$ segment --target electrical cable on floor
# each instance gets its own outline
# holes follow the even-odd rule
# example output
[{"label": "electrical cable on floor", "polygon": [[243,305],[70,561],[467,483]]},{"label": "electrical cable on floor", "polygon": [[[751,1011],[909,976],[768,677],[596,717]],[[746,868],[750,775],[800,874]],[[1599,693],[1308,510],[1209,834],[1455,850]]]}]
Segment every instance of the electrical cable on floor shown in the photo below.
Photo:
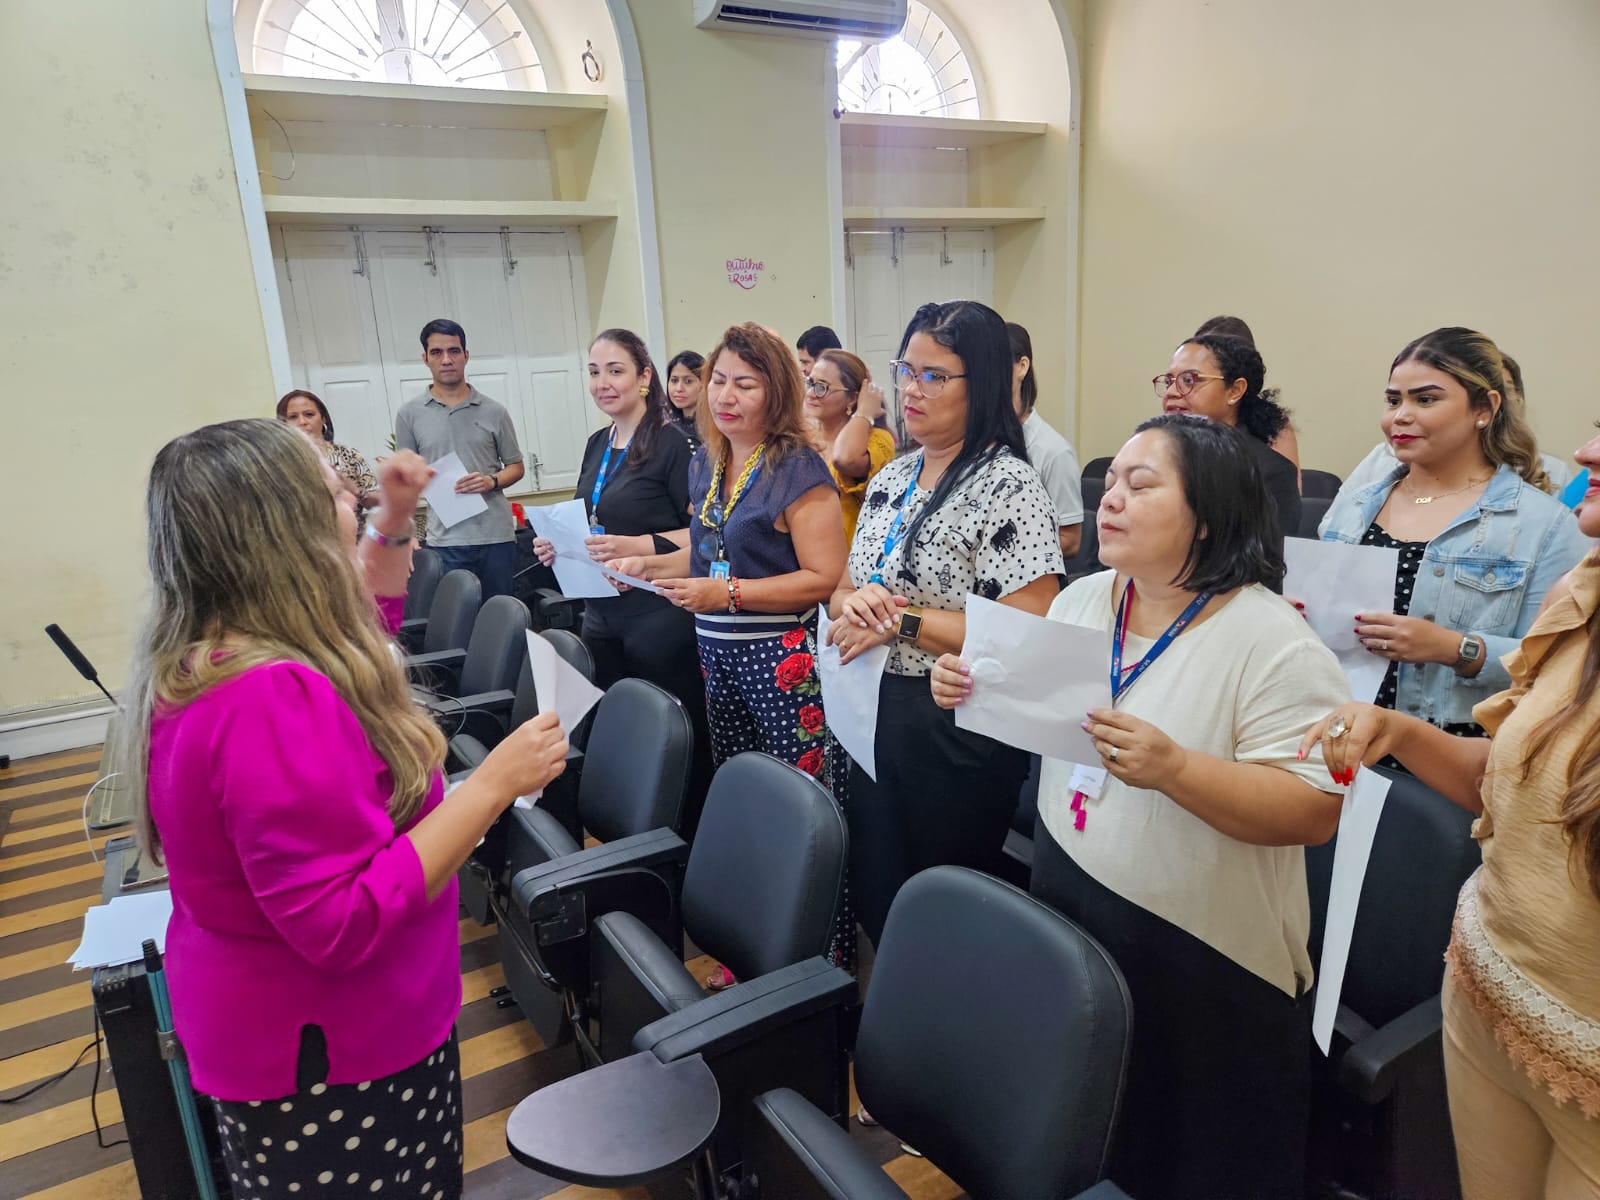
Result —
[{"label": "electrical cable on floor", "polygon": [[69,1066],[56,1075],[33,1084],[15,1095],[0,1097],[0,1104],[11,1104],[19,1102],[61,1081],[74,1071],[91,1049],[98,1049],[98,1034],[96,1040],[84,1046]]}]

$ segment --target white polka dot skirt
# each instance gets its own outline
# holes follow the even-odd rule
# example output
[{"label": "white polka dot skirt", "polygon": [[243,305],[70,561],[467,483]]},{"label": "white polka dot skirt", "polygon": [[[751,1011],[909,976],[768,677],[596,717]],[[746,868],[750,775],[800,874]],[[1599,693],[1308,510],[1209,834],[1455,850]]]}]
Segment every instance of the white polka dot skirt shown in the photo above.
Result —
[{"label": "white polka dot skirt", "polygon": [[443,1046],[414,1065],[382,1079],[343,1085],[316,1084],[307,1091],[272,1100],[243,1102],[214,1101],[228,1177],[235,1200],[293,1197],[357,1197],[374,1196],[458,1200],[463,1190],[462,1106],[459,1054],[454,1032]]}]

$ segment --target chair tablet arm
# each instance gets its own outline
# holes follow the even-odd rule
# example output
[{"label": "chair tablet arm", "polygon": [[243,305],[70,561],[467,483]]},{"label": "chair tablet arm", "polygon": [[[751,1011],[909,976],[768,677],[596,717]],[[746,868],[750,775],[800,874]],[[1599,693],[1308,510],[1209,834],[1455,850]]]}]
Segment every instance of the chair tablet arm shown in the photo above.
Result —
[{"label": "chair tablet arm", "polygon": [[1442,1025],[1441,996],[1434,994],[1400,1016],[1354,1042],[1337,1062],[1337,1079],[1343,1089],[1368,1106],[1378,1104],[1392,1092],[1400,1076],[1407,1072],[1412,1062],[1426,1055],[1438,1056]]},{"label": "chair tablet arm", "polygon": [[687,861],[688,847],[678,835],[669,829],[658,829],[592,847],[554,861],[533,865],[518,872],[511,883],[513,905],[522,916],[531,916],[531,907],[539,897],[601,874],[628,869],[670,864],[682,866]]},{"label": "chair tablet arm", "polygon": [[846,1007],[857,1002],[858,986],[854,977],[818,956],[741,983],[648,1024],[637,1033],[632,1044],[637,1051],[650,1050],[664,1063],[702,1053],[708,1062],[825,1009]]},{"label": "chair tablet arm", "polygon": [[850,1135],[803,1096],[789,1088],[778,1088],[755,1097],[752,1124],[766,1136],[757,1136],[748,1161],[763,1184],[782,1181],[776,1190],[784,1195],[811,1195],[836,1200],[906,1200],[906,1195]]}]

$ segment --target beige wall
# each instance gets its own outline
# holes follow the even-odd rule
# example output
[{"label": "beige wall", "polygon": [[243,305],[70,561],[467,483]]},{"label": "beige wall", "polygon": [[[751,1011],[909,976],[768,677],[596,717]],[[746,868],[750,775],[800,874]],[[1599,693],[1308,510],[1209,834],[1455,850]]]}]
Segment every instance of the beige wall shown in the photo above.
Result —
[{"label": "beige wall", "polygon": [[1593,201],[1600,188],[1592,120],[1600,108],[1600,7],[1591,0],[1357,0],[1336,5],[1285,4],[1277,0],[1088,0],[1084,41],[1080,446],[1087,456],[1112,452],[1139,418],[1156,410],[1147,380],[1164,369],[1173,345],[1210,314],[1230,311],[1252,322],[1269,371],[1295,415],[1304,464],[1344,472],[1376,441],[1379,399],[1393,355],[1411,338],[1441,324],[1475,325],[1497,339],[1525,367],[1531,416],[1545,447],[1565,457],[1600,411],[1592,396],[1600,248]]},{"label": "beige wall", "polygon": [[92,13],[56,0],[6,0],[5,25],[27,33],[31,52],[15,54],[0,78],[0,106],[9,116],[9,167],[0,185],[0,320],[12,349],[6,373],[11,413],[0,480],[4,585],[0,587],[0,710],[80,695],[87,688],[42,634],[44,624],[59,621],[115,686],[123,677],[135,622],[143,606],[142,485],[158,446],[185,428],[259,408],[272,385],[203,3],[96,5]]},{"label": "beige wall", "polygon": [[[750,319],[774,327],[790,341],[809,325],[829,323],[832,311],[829,200],[825,155],[831,99],[823,86],[831,44],[803,39],[702,30],[692,24],[688,3],[629,0],[643,57],[657,212],[667,346],[657,351],[663,359],[684,348],[708,351],[726,326]],[[736,256],[765,263],[755,287],[747,291],[728,281],[725,261]]]}]

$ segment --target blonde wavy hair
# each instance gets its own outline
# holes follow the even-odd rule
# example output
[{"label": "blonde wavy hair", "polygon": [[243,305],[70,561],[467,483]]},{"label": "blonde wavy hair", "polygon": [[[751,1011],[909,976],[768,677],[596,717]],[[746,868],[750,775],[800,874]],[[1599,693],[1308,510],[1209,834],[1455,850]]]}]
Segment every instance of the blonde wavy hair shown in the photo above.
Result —
[{"label": "blonde wavy hair", "polygon": [[[1480,447],[1486,459],[1494,466],[1508,465],[1525,481],[1542,491],[1549,492],[1553,489],[1539,454],[1536,438],[1524,415],[1520,394],[1508,395],[1506,357],[1485,334],[1462,327],[1443,327],[1412,341],[1396,356],[1390,371],[1407,361],[1419,361],[1440,370],[1460,383],[1467,391],[1469,408],[1488,415],[1489,421],[1479,432]],[[1496,408],[1489,397],[1491,392],[1502,400]]]},{"label": "blonde wavy hair", "polygon": [[206,426],[167,443],[154,459],[147,488],[148,560],[153,588],[152,608],[135,650],[129,719],[137,735],[128,739],[127,779],[133,781],[140,840],[159,861],[161,844],[148,804],[148,734],[153,714],[184,705],[254,667],[273,662],[298,662],[324,675],[355,714],[371,746],[388,767],[393,785],[388,812],[398,829],[417,815],[446,752],[442,734],[411,701],[408,686],[337,524],[335,502],[326,485],[318,452],[302,433],[274,419],[251,419]]}]

